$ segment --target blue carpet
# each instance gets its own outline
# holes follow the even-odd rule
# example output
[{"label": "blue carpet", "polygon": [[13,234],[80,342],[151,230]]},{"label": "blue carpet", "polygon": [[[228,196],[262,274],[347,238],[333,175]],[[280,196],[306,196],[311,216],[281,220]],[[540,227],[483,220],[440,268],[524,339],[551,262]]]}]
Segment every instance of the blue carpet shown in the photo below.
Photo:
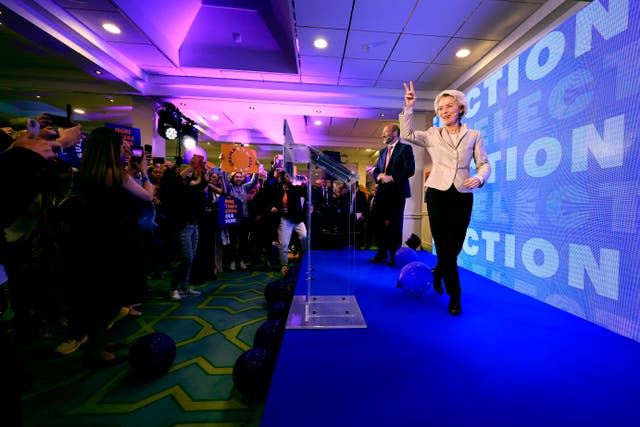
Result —
[{"label": "blue carpet", "polygon": [[[323,285],[332,290],[337,282],[351,285],[367,324],[367,329],[286,330],[262,420],[261,427],[434,426],[516,426],[520,427],[583,426],[640,426],[640,344],[467,271],[461,270],[463,315],[457,318],[447,313],[448,297],[431,291],[413,295],[396,287],[399,268],[367,263],[372,252],[358,251],[346,257],[343,251],[313,251],[312,256],[314,294],[323,294]],[[430,253],[420,251],[419,260],[431,266],[436,260]],[[304,274],[300,274],[297,294],[307,289]]]}]

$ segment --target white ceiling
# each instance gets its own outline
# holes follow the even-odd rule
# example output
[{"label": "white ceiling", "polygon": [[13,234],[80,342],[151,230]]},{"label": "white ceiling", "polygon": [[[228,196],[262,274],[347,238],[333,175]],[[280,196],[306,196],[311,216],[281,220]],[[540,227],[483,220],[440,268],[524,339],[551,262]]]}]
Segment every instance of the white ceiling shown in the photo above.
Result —
[{"label": "white ceiling", "polygon": [[[199,123],[209,140],[281,145],[284,118],[289,124],[296,142],[319,146],[362,148],[378,146],[382,126],[395,118],[403,102],[403,82],[413,80],[419,95],[419,109],[429,115],[435,93],[449,87],[468,89],[516,52],[529,45],[542,32],[587,4],[583,1],[567,0],[189,0],[65,0],[17,1],[1,1],[0,49],[5,53],[0,71],[0,108],[4,114],[29,115],[71,104],[87,111],[83,118],[90,122],[114,122],[130,126],[133,101],[137,96],[174,104],[183,114]],[[100,25],[106,21],[118,24],[123,32],[117,36],[105,32]],[[330,43],[324,51],[313,48],[313,40],[320,35]],[[473,53],[465,59],[455,58],[455,52],[464,46]]]}]

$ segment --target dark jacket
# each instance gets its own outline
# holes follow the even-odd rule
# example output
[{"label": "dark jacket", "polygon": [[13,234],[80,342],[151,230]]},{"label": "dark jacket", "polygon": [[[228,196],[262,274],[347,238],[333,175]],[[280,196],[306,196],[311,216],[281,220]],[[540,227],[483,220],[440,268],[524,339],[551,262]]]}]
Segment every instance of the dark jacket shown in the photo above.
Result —
[{"label": "dark jacket", "polygon": [[[409,178],[413,176],[415,172],[415,162],[412,148],[409,144],[404,144],[399,141],[392,152],[387,169],[386,174],[393,176],[393,182],[386,184],[380,184],[379,189],[380,191],[384,186],[386,191],[397,191],[405,198],[411,197]],[[373,172],[373,177],[376,182],[378,175],[384,172],[388,146],[381,150],[379,158]]]},{"label": "dark jacket", "polygon": [[[288,187],[280,186],[276,187],[272,201],[272,206],[276,208],[279,214],[294,223],[299,223],[305,221],[307,209],[307,191],[306,187],[295,185],[289,185]],[[283,212],[283,204],[282,200],[286,190],[287,196],[287,210]]]},{"label": "dark jacket", "polygon": [[37,153],[22,147],[15,147],[0,154],[0,199],[2,201],[2,209],[0,209],[0,225],[3,229],[10,225],[24,213],[35,197],[47,187],[47,180],[50,169],[50,163]]}]

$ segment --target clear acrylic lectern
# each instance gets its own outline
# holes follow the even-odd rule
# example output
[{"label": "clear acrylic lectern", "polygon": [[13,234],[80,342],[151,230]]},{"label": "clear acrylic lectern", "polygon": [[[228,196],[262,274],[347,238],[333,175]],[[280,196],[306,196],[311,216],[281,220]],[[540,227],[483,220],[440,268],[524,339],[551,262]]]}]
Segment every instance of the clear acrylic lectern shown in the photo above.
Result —
[{"label": "clear acrylic lectern", "polygon": [[[355,225],[353,211],[358,174],[334,159],[313,147],[294,143],[285,119],[284,126],[285,141],[283,154],[285,165],[293,169],[294,164],[306,168],[307,176],[311,182],[311,167],[318,168],[330,175],[333,181],[338,181],[346,187],[342,200],[346,200],[342,207],[342,215],[333,216],[331,223],[313,224],[312,208],[308,210],[307,222],[308,226],[306,248],[302,261],[297,288],[304,284],[304,290],[296,289],[291,305],[286,325],[286,329],[323,329],[366,328],[367,326],[356,299],[352,279],[355,266]],[[337,249],[333,250],[312,250],[312,240],[318,236],[330,240]],[[312,183],[308,181],[308,201],[312,201]]]}]

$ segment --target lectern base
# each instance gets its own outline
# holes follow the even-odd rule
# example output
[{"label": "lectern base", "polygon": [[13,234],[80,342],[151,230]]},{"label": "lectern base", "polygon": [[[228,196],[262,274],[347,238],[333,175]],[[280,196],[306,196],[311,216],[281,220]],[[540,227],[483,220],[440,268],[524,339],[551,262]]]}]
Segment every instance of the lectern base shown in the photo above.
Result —
[{"label": "lectern base", "polygon": [[286,325],[286,329],[318,329],[322,328],[329,329],[366,328],[367,326],[354,295],[336,296],[311,296],[307,301],[307,297],[303,295],[295,295],[292,301],[290,310]]}]

